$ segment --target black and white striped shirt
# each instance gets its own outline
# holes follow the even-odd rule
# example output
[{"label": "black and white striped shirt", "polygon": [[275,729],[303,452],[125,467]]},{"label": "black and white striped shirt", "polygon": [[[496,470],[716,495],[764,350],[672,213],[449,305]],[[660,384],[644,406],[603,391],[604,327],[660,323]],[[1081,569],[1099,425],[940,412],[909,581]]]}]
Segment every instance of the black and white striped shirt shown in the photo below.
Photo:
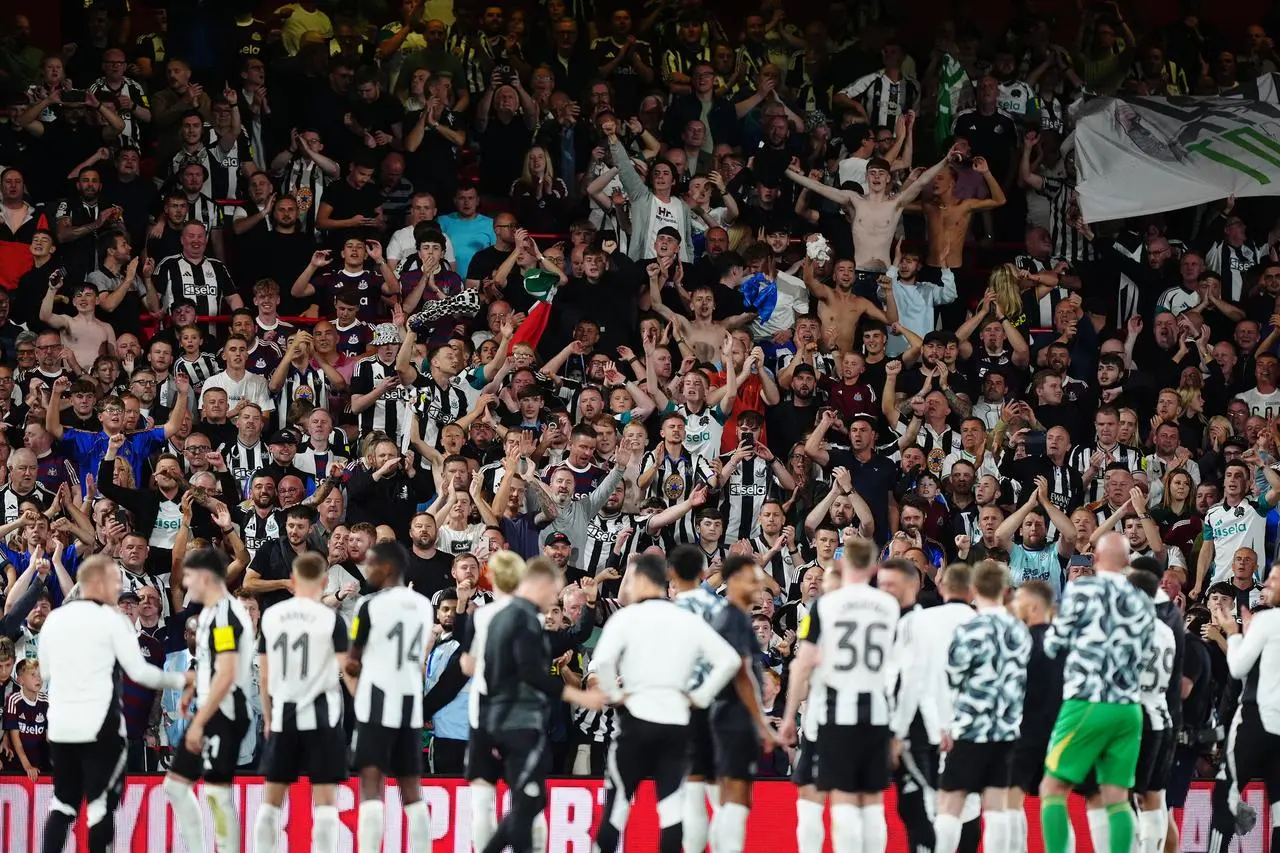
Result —
[{"label": "black and white striped shirt", "polygon": [[[105,78],[100,76],[87,90],[100,101],[112,101],[121,94],[127,94],[135,107],[148,107],[148,101],[145,89],[138,82],[126,77],[121,79],[119,87],[113,89]],[[117,104],[117,111],[124,127],[117,140],[117,145],[130,145],[141,148],[142,138],[142,129],[132,110],[120,110]]]},{"label": "black and white striped shirt", "polygon": [[1268,247],[1264,244],[1252,244],[1246,243],[1238,247],[1232,246],[1224,240],[1219,240],[1212,245],[1205,256],[1205,269],[1215,272],[1223,279],[1223,298],[1237,304],[1243,299],[1246,273],[1255,266],[1265,260],[1269,260]]},{"label": "black and white striped shirt", "polygon": [[1093,245],[1073,227],[1072,222],[1080,217],[1078,198],[1075,184],[1063,179],[1045,176],[1042,191],[1049,201],[1050,207],[1050,231],[1053,244],[1053,254],[1057,257],[1062,257],[1073,263],[1094,260],[1096,254]]},{"label": "black and white striped shirt", "polygon": [[187,374],[193,388],[198,392],[206,380],[222,370],[215,356],[209,353],[203,352],[194,360],[189,360],[184,357],[180,357],[173,362],[175,374],[179,372]]},{"label": "black and white striped shirt", "polygon": [[250,476],[255,472],[270,462],[270,456],[264,444],[260,441],[252,445],[245,445],[239,439],[234,443],[221,450],[227,467],[233,478],[247,487]]},{"label": "black and white striped shirt", "polygon": [[269,693],[272,709],[271,732],[313,731],[341,726],[343,699],[337,664],[337,654],[346,652],[349,646],[346,623],[335,611],[312,599],[290,598],[266,610],[262,616],[258,652],[269,656],[268,679],[263,691]]},{"label": "black and white striped shirt", "polygon": [[441,388],[429,374],[421,374],[415,384],[417,394],[414,403],[418,416],[419,431],[424,442],[434,447],[438,444],[440,429],[464,416],[470,408],[467,394],[464,388],[468,381],[464,373],[450,377],[446,387]]},{"label": "black and white striped shirt", "polygon": [[[791,553],[790,548],[795,546],[794,542],[785,547],[781,548],[771,559],[768,563],[762,566],[773,578],[783,591],[790,590],[792,586],[798,579],[798,570]],[[763,532],[750,539],[754,551],[757,555],[762,556],[769,553],[773,547],[765,538]]]},{"label": "black and white striped shirt", "polygon": [[1138,448],[1118,444],[1108,449],[1096,445],[1092,446],[1078,445],[1072,448],[1067,460],[1067,465],[1082,473],[1089,467],[1091,457],[1095,451],[1103,453],[1107,458],[1104,464],[1096,472],[1093,481],[1084,483],[1085,492],[1084,501],[1095,502],[1105,498],[1104,476],[1106,467],[1115,463],[1123,463],[1132,474],[1142,470],[1143,454]]},{"label": "black and white striped shirt", "polygon": [[[759,517],[765,501],[779,489],[771,470],[771,463],[757,456],[743,460],[736,468],[722,491],[721,502],[725,520],[724,543],[729,546],[740,539],[749,539],[760,533]],[[720,455],[721,465],[728,465],[733,453]]]},{"label": "black and white striped shirt", "polygon": [[0,524],[9,524],[15,522],[21,515],[20,507],[22,503],[30,502],[39,506],[42,511],[48,509],[54,498],[54,494],[36,482],[31,492],[21,495],[16,492],[11,484],[0,487],[0,510],[3,514],[0,518]]},{"label": "black and white striped shirt", "polygon": [[655,540],[647,532],[650,514],[637,515],[620,512],[610,518],[602,512],[596,514],[588,524],[586,546],[581,552],[580,567],[589,574],[593,576],[606,568],[620,531],[630,526],[632,533],[625,544],[617,562],[621,566],[625,566],[629,557],[642,547],[647,547]]},{"label": "black and white striped shirt", "polygon": [[[700,482],[715,483],[715,475],[707,459],[701,455],[691,456],[686,453],[674,458],[667,455],[664,446],[660,447],[645,454],[641,464],[641,473],[658,468],[648,489],[651,496],[661,499],[666,506],[671,507],[687,499]],[[698,542],[692,513],[685,515],[671,527],[673,537],[679,544],[692,544]]]},{"label": "black and white striped shirt", "polygon": [[[224,209],[206,192],[202,192],[193,197],[188,197],[189,211],[189,218],[200,223],[205,226],[207,232],[224,226]],[[219,198],[226,198],[226,196],[219,196]]]},{"label": "black and white striped shirt", "polygon": [[[235,285],[224,264],[219,260],[207,257],[197,262],[192,262],[182,255],[173,255],[162,260],[155,272],[154,278],[165,309],[169,309],[177,298],[187,298],[194,301],[197,315],[211,316],[220,314],[223,300],[235,292]],[[216,330],[210,325],[206,334],[213,334]]]},{"label": "black and white striped shirt", "polygon": [[279,429],[283,429],[289,424],[289,410],[295,402],[304,402],[318,409],[327,409],[329,402],[329,391],[328,380],[323,371],[312,362],[301,371],[291,363],[277,398],[276,412]]},{"label": "black and white striped shirt", "polygon": [[[407,439],[407,425],[409,421],[409,406],[417,397],[417,389],[399,384],[376,399],[374,403],[357,414],[361,435],[379,430],[398,442]],[[395,366],[385,364],[375,356],[369,356],[356,363],[350,386],[351,397],[370,393],[385,378],[396,374]]]},{"label": "black and white striped shirt", "polygon": [[838,94],[860,101],[866,110],[871,125],[893,125],[898,116],[917,108],[921,95],[921,86],[915,79],[903,75],[895,83],[883,70],[865,75],[843,89]]},{"label": "black and white striped shirt", "polygon": [[270,542],[279,538],[284,532],[275,512],[271,512],[264,516],[258,514],[256,510],[249,508],[239,523],[241,530],[241,537],[252,558],[260,548],[264,547]]},{"label": "black and white striped shirt", "polygon": [[230,150],[226,152],[222,149],[217,131],[211,126],[206,128],[206,147],[209,153],[209,162],[206,164],[211,173],[210,184],[213,197],[217,199],[238,199],[246,195],[247,184],[241,171],[243,165],[253,161],[253,149],[247,131],[242,127]]},{"label": "black and white striped shirt", "polygon": [[281,186],[282,193],[293,196],[297,202],[300,227],[308,233],[316,234],[316,214],[326,189],[331,182],[331,178],[310,158],[302,154],[295,157],[289,164],[282,179]]},{"label": "black and white striped shirt", "polygon": [[[1058,303],[1070,297],[1071,291],[1063,287],[1055,287],[1035,302],[1034,306],[1030,305],[1031,297],[1025,294],[1034,294],[1036,289],[1032,288],[1024,293],[1024,310],[1027,314],[1029,323],[1032,327],[1052,327],[1054,322],[1054,313]],[[1050,271],[1064,259],[1052,257],[1046,261],[1025,254],[1015,257],[1015,265],[1033,274]],[[1032,311],[1025,310],[1032,307]]]}]

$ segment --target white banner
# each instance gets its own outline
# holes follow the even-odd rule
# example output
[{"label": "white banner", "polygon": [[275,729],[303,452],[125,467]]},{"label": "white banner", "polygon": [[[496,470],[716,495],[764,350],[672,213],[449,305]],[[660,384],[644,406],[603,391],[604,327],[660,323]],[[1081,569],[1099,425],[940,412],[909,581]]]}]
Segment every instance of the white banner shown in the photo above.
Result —
[{"label": "white banner", "polygon": [[1280,107],[1272,74],[1251,85],[1248,97],[1101,98],[1082,104],[1075,133],[1080,208],[1086,220],[1092,223],[1177,209],[1217,201],[1233,194],[1239,197],[1280,195]]}]

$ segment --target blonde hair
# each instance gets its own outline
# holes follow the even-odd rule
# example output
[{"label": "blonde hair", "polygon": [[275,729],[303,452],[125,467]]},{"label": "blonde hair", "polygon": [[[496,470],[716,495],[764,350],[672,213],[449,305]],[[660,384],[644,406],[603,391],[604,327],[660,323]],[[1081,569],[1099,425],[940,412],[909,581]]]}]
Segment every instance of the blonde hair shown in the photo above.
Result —
[{"label": "blonde hair", "polygon": [[500,551],[490,556],[487,566],[495,588],[504,593],[511,594],[516,589],[523,577],[526,566],[525,561],[512,551]]},{"label": "blonde hair", "polygon": [[1014,264],[1006,263],[994,268],[989,276],[988,285],[995,293],[998,306],[1008,319],[1016,318],[1023,315],[1021,290],[1017,273],[1018,269]]},{"label": "blonde hair", "polygon": [[532,154],[536,151],[541,151],[543,155],[545,163],[545,175],[554,182],[556,177],[553,164],[552,159],[546,149],[541,146],[535,145],[530,147],[523,159],[523,163],[521,175],[521,181],[528,185],[532,185],[534,180],[531,174],[530,165],[530,159]]}]

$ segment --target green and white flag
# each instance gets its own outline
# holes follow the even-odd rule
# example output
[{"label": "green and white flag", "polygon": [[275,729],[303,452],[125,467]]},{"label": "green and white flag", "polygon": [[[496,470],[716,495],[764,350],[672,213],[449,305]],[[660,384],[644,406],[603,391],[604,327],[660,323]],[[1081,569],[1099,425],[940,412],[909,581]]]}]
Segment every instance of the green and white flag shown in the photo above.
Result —
[{"label": "green and white flag", "polygon": [[936,139],[940,146],[951,134],[951,128],[955,118],[961,108],[965,88],[969,83],[967,74],[960,63],[951,54],[945,53],[942,58],[939,70],[939,86],[937,110]]}]

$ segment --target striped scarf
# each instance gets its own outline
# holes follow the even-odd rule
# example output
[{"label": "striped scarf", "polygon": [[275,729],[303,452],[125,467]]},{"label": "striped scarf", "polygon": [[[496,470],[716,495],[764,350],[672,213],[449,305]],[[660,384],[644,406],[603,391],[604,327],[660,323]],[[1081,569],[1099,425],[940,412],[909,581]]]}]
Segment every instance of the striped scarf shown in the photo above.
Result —
[{"label": "striped scarf", "polygon": [[943,55],[939,71],[939,85],[937,111],[937,123],[935,131],[938,144],[942,145],[951,134],[952,123],[960,108],[963,88],[968,82],[967,74],[959,62],[948,53]]}]

